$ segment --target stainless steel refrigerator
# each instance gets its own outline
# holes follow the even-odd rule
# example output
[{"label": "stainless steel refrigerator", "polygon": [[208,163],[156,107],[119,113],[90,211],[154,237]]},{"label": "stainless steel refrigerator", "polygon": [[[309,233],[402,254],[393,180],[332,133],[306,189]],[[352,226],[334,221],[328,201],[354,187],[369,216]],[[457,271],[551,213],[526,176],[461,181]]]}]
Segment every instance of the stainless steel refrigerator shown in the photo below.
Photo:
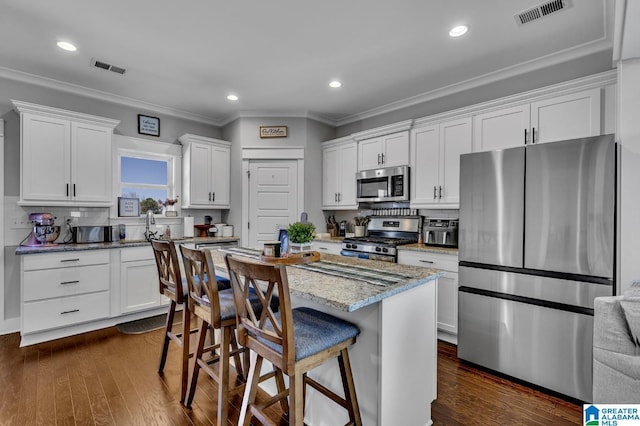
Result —
[{"label": "stainless steel refrigerator", "polygon": [[616,150],[613,134],[523,147],[462,155],[460,162],[459,281],[459,317],[458,356],[462,359],[574,398],[590,402],[592,393],[592,338],[594,297],[615,294],[615,260]]}]

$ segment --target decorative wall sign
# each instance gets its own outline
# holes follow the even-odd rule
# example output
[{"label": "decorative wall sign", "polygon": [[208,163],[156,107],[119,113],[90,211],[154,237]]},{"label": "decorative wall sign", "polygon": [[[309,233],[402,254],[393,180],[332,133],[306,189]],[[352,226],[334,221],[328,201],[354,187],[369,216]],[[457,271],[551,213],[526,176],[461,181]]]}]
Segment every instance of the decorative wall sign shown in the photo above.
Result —
[{"label": "decorative wall sign", "polygon": [[137,217],[141,214],[139,213],[140,207],[140,200],[137,198],[130,198],[118,197],[118,217]]},{"label": "decorative wall sign", "polygon": [[147,135],[156,136],[160,137],[160,119],[156,117],[147,116],[138,114],[138,133]]},{"label": "decorative wall sign", "polygon": [[260,126],[260,138],[286,138],[288,131],[288,126]]}]

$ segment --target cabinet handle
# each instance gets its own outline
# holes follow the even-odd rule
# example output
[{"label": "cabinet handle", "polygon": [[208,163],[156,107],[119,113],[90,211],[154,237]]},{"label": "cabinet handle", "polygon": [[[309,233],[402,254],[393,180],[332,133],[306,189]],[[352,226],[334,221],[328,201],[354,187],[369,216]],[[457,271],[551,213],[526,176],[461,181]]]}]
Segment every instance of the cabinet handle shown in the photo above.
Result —
[{"label": "cabinet handle", "polygon": [[69,185],[67,182],[66,187],[66,195],[68,198],[69,194]]},{"label": "cabinet handle", "polygon": [[527,142],[527,130],[525,127],[524,132],[524,143],[526,146]]},{"label": "cabinet handle", "polygon": [[61,312],[61,315],[72,313],[79,312],[79,309],[72,309],[74,310],[70,310]]},{"label": "cabinet handle", "polygon": [[437,199],[437,188],[436,186],[432,187],[434,188],[433,197],[435,199]]},{"label": "cabinet handle", "polygon": [[211,202],[212,201],[211,198],[211,192],[209,192],[209,201]]},{"label": "cabinet handle", "polygon": [[439,194],[438,198],[441,199],[442,197],[442,186],[439,186]]},{"label": "cabinet handle", "polygon": [[532,128],[532,144],[535,144],[535,128]]},{"label": "cabinet handle", "polygon": [[338,202],[341,202],[341,193],[338,192]]},{"label": "cabinet handle", "polygon": [[432,264],[435,262],[433,261],[419,259],[419,262],[425,263]]},{"label": "cabinet handle", "polygon": [[338,203],[337,202],[337,193],[338,192],[334,193],[334,202]]},{"label": "cabinet handle", "polygon": [[378,153],[377,158],[377,164],[379,165],[381,164],[380,153]]},{"label": "cabinet handle", "polygon": [[73,184],[73,196],[76,197],[76,184]]},{"label": "cabinet handle", "polygon": [[80,281],[78,280],[74,280],[72,281],[68,281],[60,282],[61,285],[74,284],[80,283]]},{"label": "cabinet handle", "polygon": [[78,258],[75,258],[71,259],[64,259],[59,262],[73,262],[80,261],[80,259]]},{"label": "cabinet handle", "polygon": [[381,155],[381,160],[383,161],[381,161],[384,166],[385,160],[385,155],[383,152]]},{"label": "cabinet handle", "polygon": [[212,201],[215,202],[215,192],[212,192]]}]

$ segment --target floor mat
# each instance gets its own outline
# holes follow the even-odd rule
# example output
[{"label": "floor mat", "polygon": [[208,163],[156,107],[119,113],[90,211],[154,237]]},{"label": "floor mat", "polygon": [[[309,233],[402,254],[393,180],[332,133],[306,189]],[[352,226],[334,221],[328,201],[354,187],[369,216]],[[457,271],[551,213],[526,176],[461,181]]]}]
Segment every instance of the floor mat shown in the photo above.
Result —
[{"label": "floor mat", "polygon": [[[155,316],[119,324],[117,325],[117,329],[124,334],[140,334],[160,329],[165,327],[167,314],[165,314]],[[174,327],[181,322],[181,312],[176,312],[176,317],[174,320]]]}]

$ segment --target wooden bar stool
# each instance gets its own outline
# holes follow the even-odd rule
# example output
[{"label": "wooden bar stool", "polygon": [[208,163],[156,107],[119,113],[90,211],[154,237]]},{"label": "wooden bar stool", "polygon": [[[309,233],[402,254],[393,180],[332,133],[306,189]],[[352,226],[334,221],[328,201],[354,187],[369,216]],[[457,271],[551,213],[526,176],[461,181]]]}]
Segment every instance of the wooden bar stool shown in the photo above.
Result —
[{"label": "wooden bar stool", "polygon": [[[253,416],[266,425],[276,425],[264,415],[264,409],[277,402],[288,412],[290,425],[303,425],[305,385],[311,386],[347,410],[350,420],[348,425],[362,425],[347,348],[354,343],[360,331],[357,326],[328,314],[308,308],[292,309],[285,266],[260,263],[237,256],[226,255],[225,260],[229,274],[237,312],[237,330],[239,343],[251,350],[251,364],[238,424],[248,426]],[[276,380],[279,393],[261,405],[255,404],[261,366],[264,359],[272,363],[277,370],[289,376],[289,389],[282,389],[283,385]],[[331,359],[338,357],[345,398],[341,397],[316,381],[307,376],[307,372]],[[252,293],[256,293],[261,302],[261,312],[256,312],[249,300]],[[279,298],[279,312],[275,313],[270,307],[270,302],[276,291]]]},{"label": "wooden bar stool", "polygon": [[[189,345],[189,334],[197,330],[190,330],[190,323],[191,317],[188,305],[188,293],[186,283],[182,280],[177,253],[173,241],[152,240],[152,244],[159,278],[159,292],[170,299],[170,304],[166,322],[163,345],[158,372],[162,374],[166,362],[169,344],[171,340],[182,348],[182,362],[180,402],[184,402],[188,385],[188,370],[190,354]],[[177,304],[183,306],[183,323],[182,332],[176,333],[172,332]]]},{"label": "wooden bar stool", "polygon": [[[198,341],[189,392],[185,405],[190,409],[195,393],[200,368],[218,383],[218,400],[217,425],[227,425],[229,397],[243,391],[245,374],[239,354],[247,352],[244,348],[239,348],[235,337],[236,319],[232,290],[218,288],[213,261],[209,250],[196,250],[180,246],[186,278],[189,289],[189,305],[191,310],[202,322],[200,327]],[[205,343],[207,332],[209,328],[220,329],[220,343],[205,347]],[[230,387],[229,378],[230,360],[233,356],[238,378],[243,382],[234,388]],[[209,359],[202,359],[205,352],[214,355]],[[217,370],[210,366],[217,362]]]}]

